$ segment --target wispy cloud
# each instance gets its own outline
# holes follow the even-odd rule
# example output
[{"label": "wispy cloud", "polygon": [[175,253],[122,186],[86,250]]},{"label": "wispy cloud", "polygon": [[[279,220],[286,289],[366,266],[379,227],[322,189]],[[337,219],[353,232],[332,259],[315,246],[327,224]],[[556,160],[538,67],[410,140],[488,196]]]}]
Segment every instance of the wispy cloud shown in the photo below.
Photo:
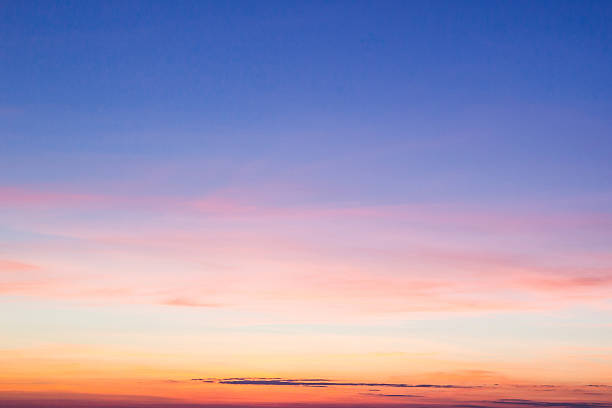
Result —
[{"label": "wispy cloud", "polygon": [[[612,281],[612,260],[606,250],[593,254],[581,246],[557,245],[559,231],[596,230],[604,234],[612,218],[609,213],[550,213],[534,211],[509,211],[434,204],[361,205],[336,203],[282,204],[282,200],[245,196],[234,191],[220,190],[202,197],[111,195],[5,187],[0,189],[0,206],[22,215],[14,226],[53,237],[36,245],[38,257],[46,251],[56,270],[64,271],[67,278],[50,286],[43,277],[0,282],[3,292],[57,298],[160,304],[177,307],[231,307],[259,312],[269,310],[329,316],[331,311],[338,314],[431,312],[438,313],[469,313],[495,311],[547,310],[574,304],[597,306],[607,302]],[[27,263],[0,262],[0,270],[25,270]],[[21,242],[16,250],[20,255],[33,247]],[[90,213],[91,217],[74,216],[73,209]],[[532,249],[543,242],[551,247],[541,251]],[[87,262],[84,254],[105,260]],[[74,249],[75,242],[85,249],[77,255]],[[58,210],[62,215],[59,221],[55,210],[48,214],[40,209]],[[144,277],[146,270],[157,271]]]},{"label": "wispy cloud", "polygon": [[19,272],[37,270],[41,268],[39,266],[26,263],[18,261],[6,260],[0,259],[0,272]]}]

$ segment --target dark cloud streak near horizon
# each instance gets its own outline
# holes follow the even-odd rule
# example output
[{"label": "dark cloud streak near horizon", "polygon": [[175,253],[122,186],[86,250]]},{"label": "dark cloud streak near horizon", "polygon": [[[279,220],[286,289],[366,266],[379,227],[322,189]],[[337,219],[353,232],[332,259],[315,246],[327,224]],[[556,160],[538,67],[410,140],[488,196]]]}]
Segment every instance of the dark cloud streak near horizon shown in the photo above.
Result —
[{"label": "dark cloud streak near horizon", "polygon": [[[351,386],[385,387],[406,388],[477,388],[477,386],[469,386],[442,384],[415,384],[393,383],[350,382],[336,382],[326,379],[291,379],[269,378],[227,378],[215,380],[220,384],[241,385],[255,385],[300,386]],[[213,379],[201,379],[195,378],[191,381],[213,382]]]}]

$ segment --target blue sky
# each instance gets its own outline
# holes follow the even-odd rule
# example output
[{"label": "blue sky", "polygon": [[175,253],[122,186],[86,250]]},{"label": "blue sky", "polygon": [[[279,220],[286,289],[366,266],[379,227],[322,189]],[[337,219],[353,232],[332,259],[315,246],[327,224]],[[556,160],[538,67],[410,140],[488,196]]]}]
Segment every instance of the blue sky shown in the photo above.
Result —
[{"label": "blue sky", "polygon": [[[593,194],[610,188],[610,132],[611,54],[610,6],[604,2],[236,2],[178,2],[21,2],[5,3],[0,10],[2,22],[2,123],[5,183],[74,183],[74,155],[122,156],[121,163],[140,163],[171,158],[249,162],[266,161],[251,177],[269,178],[281,167],[301,182],[328,183],[331,189],[348,188],[346,199],[368,201],[374,196],[385,201],[478,197],[483,200],[501,195],[504,200],[515,194]],[[91,158],[92,167],[78,173],[87,183],[99,178],[129,178],[130,169],[116,175],[106,158]],[[318,174],[299,171],[304,166],[332,158],[341,158]],[[181,190],[174,179],[165,187],[194,195],[188,184],[203,183],[185,170],[186,185]]]}]

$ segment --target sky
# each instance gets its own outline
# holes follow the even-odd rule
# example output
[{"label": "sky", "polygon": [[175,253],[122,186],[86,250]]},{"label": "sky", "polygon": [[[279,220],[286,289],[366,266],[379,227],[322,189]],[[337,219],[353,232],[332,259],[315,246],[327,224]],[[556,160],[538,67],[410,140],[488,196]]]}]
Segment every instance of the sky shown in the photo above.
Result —
[{"label": "sky", "polygon": [[25,408],[44,407],[343,407],[608,408],[612,399],[612,3],[605,1],[46,1],[0,1],[0,406]]}]

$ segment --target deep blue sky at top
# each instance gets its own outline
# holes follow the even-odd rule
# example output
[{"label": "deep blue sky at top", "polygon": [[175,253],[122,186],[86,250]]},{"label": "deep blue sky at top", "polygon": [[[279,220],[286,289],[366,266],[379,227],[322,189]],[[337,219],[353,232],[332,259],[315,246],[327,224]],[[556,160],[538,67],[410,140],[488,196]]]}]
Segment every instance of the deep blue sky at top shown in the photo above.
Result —
[{"label": "deep blue sky at top", "polygon": [[[387,196],[395,200],[422,195],[441,197],[501,197],[545,191],[574,195],[610,192],[612,144],[612,3],[605,1],[378,1],[366,2],[214,1],[1,1],[0,6],[0,133],[1,183],[11,185],[73,183],[125,177],[111,170],[122,166],[92,162],[85,170],[78,158],[100,155],[144,160],[151,167],[157,161],[209,161],[220,157],[232,163],[258,162],[262,179],[294,169],[295,179],[346,187],[348,197],[367,199],[349,191],[368,191],[370,196]],[[192,174],[180,175],[186,191],[200,180]]]}]

